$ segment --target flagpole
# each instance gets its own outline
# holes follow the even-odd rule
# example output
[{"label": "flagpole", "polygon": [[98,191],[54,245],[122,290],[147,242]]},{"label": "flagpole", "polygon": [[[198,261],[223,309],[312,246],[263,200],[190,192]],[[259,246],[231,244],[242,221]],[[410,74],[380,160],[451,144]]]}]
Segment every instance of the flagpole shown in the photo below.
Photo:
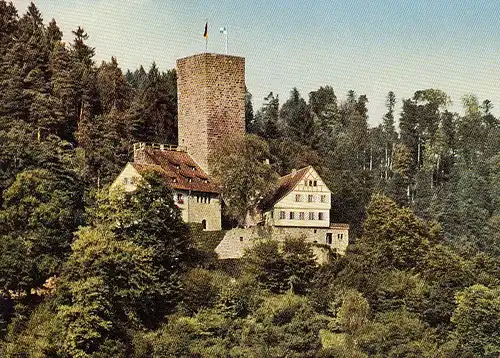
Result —
[{"label": "flagpole", "polygon": [[228,54],[228,30],[226,26],[225,41],[225,52],[227,56]]},{"label": "flagpole", "polygon": [[208,50],[208,17],[206,20],[205,31],[204,35],[206,40],[206,46],[205,51],[207,54]]}]

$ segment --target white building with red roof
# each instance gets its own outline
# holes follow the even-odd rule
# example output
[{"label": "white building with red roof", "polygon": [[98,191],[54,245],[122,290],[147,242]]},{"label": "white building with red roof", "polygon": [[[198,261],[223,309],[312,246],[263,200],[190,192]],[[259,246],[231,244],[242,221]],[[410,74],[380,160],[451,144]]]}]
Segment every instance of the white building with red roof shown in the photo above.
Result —
[{"label": "white building with red roof", "polygon": [[312,166],[308,166],[299,170],[295,170],[279,179],[278,183],[278,187],[274,195],[264,202],[261,209],[265,223],[269,225],[278,226],[305,227],[329,227],[330,222],[331,192],[327,186]]},{"label": "white building with red roof", "polygon": [[290,237],[302,237],[313,245],[313,250],[319,261],[324,262],[328,260],[328,251],[344,254],[347,248],[349,240],[349,225],[330,222],[331,199],[331,191],[313,167],[309,166],[299,170],[295,170],[279,179],[277,189],[274,194],[263,202],[260,207],[261,217],[260,225],[247,228],[235,229],[228,231],[215,250],[220,259],[234,259],[241,258],[246,250],[260,239],[271,239],[283,242]]},{"label": "white building with red roof", "polygon": [[152,172],[159,174],[172,190],[175,203],[181,210],[183,220],[188,223],[201,223],[204,230],[211,231],[221,230],[221,204],[220,193],[207,174],[182,147],[155,144],[137,143],[134,146],[134,161],[128,163],[112,184],[112,187],[121,186],[126,192],[135,191],[139,182],[143,177],[143,173]]}]

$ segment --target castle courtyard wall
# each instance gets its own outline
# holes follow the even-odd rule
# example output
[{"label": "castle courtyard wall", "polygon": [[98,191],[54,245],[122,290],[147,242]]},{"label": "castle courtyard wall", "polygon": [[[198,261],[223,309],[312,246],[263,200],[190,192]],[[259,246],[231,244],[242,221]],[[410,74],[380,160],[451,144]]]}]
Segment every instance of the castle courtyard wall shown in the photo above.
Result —
[{"label": "castle courtyard wall", "polygon": [[[215,251],[220,259],[235,259],[242,258],[245,251],[260,239],[271,239],[280,242],[284,242],[287,238],[296,237],[304,237],[306,242],[313,244],[313,251],[319,263],[324,263],[328,258],[328,252],[324,248],[328,247],[339,254],[344,255],[348,245],[348,225],[340,224],[333,224],[328,228],[307,228],[285,227],[260,226],[248,228],[236,228],[227,232]],[[332,238],[331,244],[327,242],[327,234],[331,234]]]}]

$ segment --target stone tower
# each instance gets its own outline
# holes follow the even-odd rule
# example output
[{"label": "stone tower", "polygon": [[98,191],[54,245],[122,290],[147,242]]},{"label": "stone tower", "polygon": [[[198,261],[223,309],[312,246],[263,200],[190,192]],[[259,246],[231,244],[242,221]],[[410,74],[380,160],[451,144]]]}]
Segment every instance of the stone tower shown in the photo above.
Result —
[{"label": "stone tower", "polygon": [[177,60],[178,118],[178,146],[185,146],[188,152],[192,157],[208,174],[212,172],[209,158],[220,142],[235,136],[243,135],[245,131],[245,59],[240,57],[208,53],[204,53]]}]

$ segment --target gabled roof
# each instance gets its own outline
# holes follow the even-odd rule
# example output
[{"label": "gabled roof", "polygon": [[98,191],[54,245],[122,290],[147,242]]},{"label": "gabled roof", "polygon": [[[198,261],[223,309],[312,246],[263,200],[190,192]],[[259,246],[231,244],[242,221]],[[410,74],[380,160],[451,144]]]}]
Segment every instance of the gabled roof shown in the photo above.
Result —
[{"label": "gabled roof", "polygon": [[280,200],[291,192],[301,180],[302,180],[312,167],[308,166],[293,172],[281,177],[278,181],[278,185],[276,190],[274,194],[262,203],[261,207],[263,211],[266,211],[275,205]]},{"label": "gabled roof", "polygon": [[151,148],[140,149],[144,152],[140,160],[136,160],[130,164],[141,174],[152,171],[159,174],[164,178],[166,183],[173,189],[209,193],[219,193],[218,189],[210,179],[206,172],[195,162],[187,152],[179,150],[164,150]]}]

